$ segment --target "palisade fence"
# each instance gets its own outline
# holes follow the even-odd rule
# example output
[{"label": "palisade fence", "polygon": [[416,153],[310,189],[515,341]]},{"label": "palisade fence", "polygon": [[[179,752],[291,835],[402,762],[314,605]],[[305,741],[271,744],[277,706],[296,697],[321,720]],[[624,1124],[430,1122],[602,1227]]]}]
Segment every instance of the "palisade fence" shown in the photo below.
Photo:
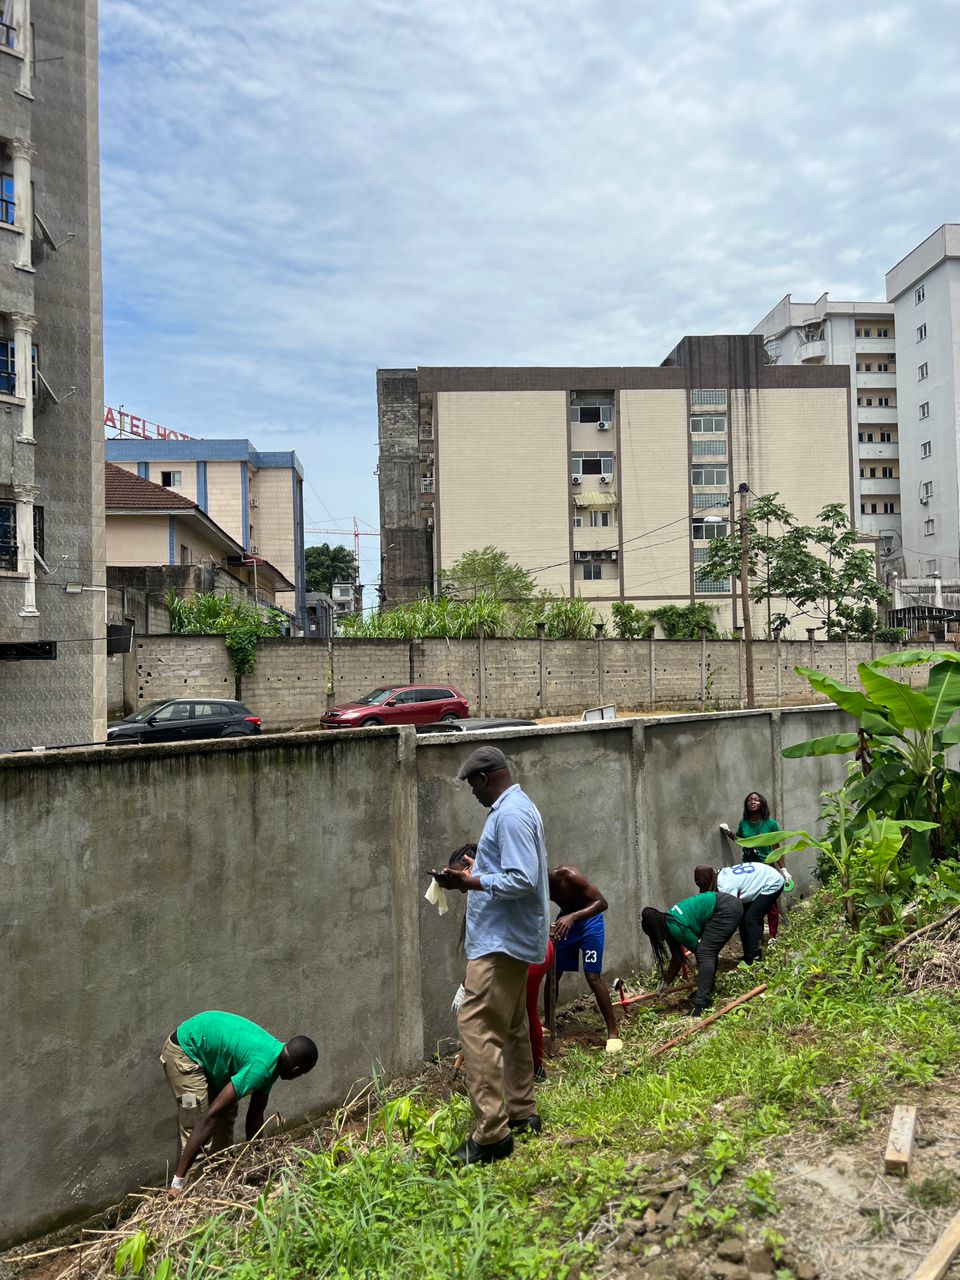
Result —
[{"label": "palisade fence", "polygon": [[[264,720],[267,729],[315,725],[324,710],[386,683],[449,682],[469,700],[472,715],[535,717],[572,715],[591,707],[614,703],[621,713],[666,710],[735,710],[745,706],[745,643],[741,640],[620,640],[601,636],[591,640],[511,639],[425,640],[336,639],[331,647],[314,640],[277,638],[259,643],[257,669],[243,680],[243,700]],[[111,701],[112,715],[132,711],[153,698],[180,696],[233,696],[233,675],[220,637],[150,635],[137,638],[132,654],[111,659]],[[898,647],[879,642],[779,640],[753,643],[756,701],[759,706],[776,707],[822,702],[795,667],[812,667],[844,682],[856,682],[857,665]],[[911,668],[890,674],[924,683],[925,672]]]}]

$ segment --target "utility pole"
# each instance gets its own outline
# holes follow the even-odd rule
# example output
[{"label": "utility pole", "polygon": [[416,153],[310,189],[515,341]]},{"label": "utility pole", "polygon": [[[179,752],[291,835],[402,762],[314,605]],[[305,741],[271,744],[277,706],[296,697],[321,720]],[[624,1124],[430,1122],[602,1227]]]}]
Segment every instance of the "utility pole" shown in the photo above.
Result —
[{"label": "utility pole", "polygon": [[753,651],[753,636],[749,592],[749,530],[747,518],[747,503],[749,487],[745,482],[738,485],[739,503],[739,526],[741,545],[741,565],[740,570],[741,592],[741,601],[743,616],[743,630],[745,650],[746,700],[748,709],[755,707]]}]

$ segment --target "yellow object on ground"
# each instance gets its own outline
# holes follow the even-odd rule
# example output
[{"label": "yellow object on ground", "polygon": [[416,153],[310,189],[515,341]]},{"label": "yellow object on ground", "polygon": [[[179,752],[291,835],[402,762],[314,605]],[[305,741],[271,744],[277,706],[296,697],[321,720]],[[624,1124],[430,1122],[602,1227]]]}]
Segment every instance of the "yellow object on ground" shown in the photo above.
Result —
[{"label": "yellow object on ground", "polygon": [[622,1039],[611,1037],[606,1041],[606,1052],[611,1054],[620,1052],[624,1048]]}]

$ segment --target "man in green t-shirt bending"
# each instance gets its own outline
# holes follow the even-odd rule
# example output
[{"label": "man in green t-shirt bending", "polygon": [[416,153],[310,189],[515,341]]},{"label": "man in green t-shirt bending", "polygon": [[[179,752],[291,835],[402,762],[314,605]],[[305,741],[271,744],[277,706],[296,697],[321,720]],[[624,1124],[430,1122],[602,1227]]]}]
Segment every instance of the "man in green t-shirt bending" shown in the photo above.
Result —
[{"label": "man in green t-shirt bending", "polygon": [[240,1098],[250,1095],[245,1128],[248,1141],[262,1128],[269,1091],[278,1077],[288,1081],[311,1071],[318,1058],[317,1044],[305,1036],[297,1036],[284,1043],[253,1022],[229,1012],[206,1011],[181,1023],[165,1043],[160,1060],[177,1103],[181,1153],[169,1192],[177,1195],[185,1184],[186,1174],[202,1149],[208,1154],[231,1145]]}]

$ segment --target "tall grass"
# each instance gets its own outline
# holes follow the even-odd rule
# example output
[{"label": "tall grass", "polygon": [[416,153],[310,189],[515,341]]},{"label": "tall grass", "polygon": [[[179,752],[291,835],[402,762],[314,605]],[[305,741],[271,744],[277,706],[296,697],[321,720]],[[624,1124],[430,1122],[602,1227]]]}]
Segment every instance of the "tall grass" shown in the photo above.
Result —
[{"label": "tall grass", "polygon": [[600,615],[584,600],[541,596],[530,600],[506,602],[482,594],[463,601],[449,598],[423,599],[369,615],[344,618],[340,623],[343,634],[350,637],[410,640],[425,638],[461,639],[478,637],[531,638],[537,636],[537,623],[544,623],[547,638],[576,639],[592,637]]}]

